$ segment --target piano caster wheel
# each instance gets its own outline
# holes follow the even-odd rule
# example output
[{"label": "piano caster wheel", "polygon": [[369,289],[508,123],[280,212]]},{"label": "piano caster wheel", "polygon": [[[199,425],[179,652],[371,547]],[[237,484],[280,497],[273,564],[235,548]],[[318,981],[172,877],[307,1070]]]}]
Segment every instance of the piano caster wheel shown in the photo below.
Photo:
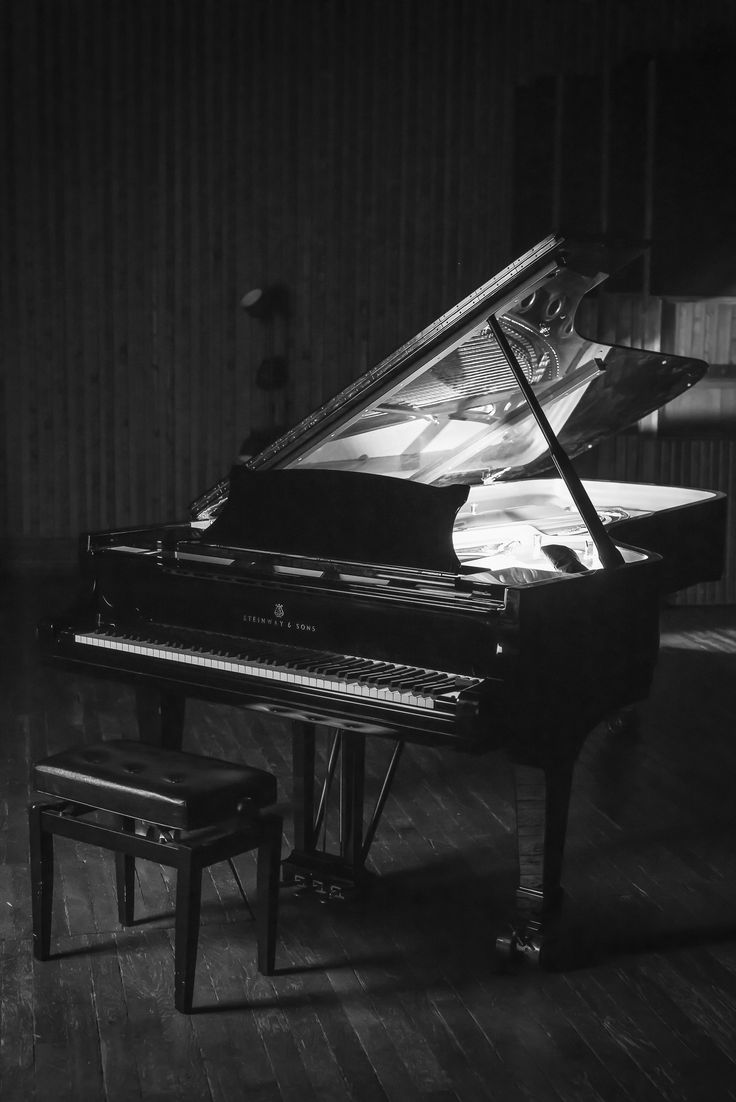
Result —
[{"label": "piano caster wheel", "polygon": [[525,961],[536,968],[542,968],[545,962],[544,943],[542,936],[536,936],[530,938],[523,943],[517,951],[521,953]]},{"label": "piano caster wheel", "polygon": [[496,940],[496,949],[497,955],[502,965],[507,968],[519,965],[523,962],[537,968],[545,967],[548,955],[545,951],[544,936],[540,928],[527,929],[522,932],[512,929],[510,933],[499,936]]}]

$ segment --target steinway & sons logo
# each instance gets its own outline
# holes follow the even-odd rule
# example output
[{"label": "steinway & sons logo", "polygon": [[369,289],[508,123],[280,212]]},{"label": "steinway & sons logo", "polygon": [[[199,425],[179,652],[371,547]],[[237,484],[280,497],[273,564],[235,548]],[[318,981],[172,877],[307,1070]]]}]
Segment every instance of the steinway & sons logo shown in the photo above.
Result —
[{"label": "steinway & sons logo", "polygon": [[316,625],[306,623],[302,621],[289,619],[283,603],[275,603],[272,616],[262,616],[245,613],[242,618],[244,623],[310,633],[316,632]]}]

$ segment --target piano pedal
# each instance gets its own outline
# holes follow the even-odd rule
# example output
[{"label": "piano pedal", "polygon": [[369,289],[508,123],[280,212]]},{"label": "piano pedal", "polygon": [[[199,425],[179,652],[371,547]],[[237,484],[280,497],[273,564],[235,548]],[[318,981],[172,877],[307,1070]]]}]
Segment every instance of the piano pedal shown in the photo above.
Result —
[{"label": "piano pedal", "polygon": [[337,882],[326,880],[320,877],[303,874],[297,874],[292,882],[296,889],[295,893],[296,898],[311,898],[323,904],[352,902],[363,897],[365,893],[365,886],[354,882]]},{"label": "piano pedal", "polygon": [[293,854],[282,862],[284,885],[295,887],[296,898],[312,898],[324,903],[347,903],[365,896],[370,876],[365,869],[358,869],[329,854],[308,853],[306,854]]},{"label": "piano pedal", "polygon": [[294,897],[298,899],[314,899],[321,903],[345,902],[355,898],[359,893],[354,885],[347,885],[328,883],[318,878],[303,874],[295,876],[290,883],[295,888]]}]

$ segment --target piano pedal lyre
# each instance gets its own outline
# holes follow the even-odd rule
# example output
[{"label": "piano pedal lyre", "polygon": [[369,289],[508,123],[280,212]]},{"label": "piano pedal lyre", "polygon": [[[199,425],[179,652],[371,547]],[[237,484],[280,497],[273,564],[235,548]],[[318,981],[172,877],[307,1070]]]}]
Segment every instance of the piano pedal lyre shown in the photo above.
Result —
[{"label": "piano pedal lyre", "polygon": [[[365,736],[360,732],[339,729],[333,733],[318,798],[315,802],[315,723],[295,722],[293,728],[294,802],[294,850],[283,862],[284,880],[296,887],[299,892],[316,896],[323,901],[346,901],[364,895],[373,877],[365,865],[404,746],[403,740],[396,742],[371,814],[366,824],[364,813],[365,781]],[[337,818],[338,852],[327,850],[327,818],[331,790],[338,775]]]}]

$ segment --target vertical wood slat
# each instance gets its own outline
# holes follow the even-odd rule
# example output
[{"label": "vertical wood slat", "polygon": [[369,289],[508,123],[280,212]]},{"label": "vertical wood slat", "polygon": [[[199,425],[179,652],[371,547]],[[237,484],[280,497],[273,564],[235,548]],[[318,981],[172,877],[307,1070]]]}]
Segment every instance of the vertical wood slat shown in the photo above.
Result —
[{"label": "vertical wood slat", "polygon": [[[601,220],[610,204],[606,174],[612,111],[600,65],[615,69],[637,45],[635,30],[615,3],[445,3],[440,0],[382,0],[346,5],[336,0],[181,0],[175,4],[134,0],[8,0],[1,8],[4,100],[0,108],[4,163],[0,230],[3,435],[6,459],[0,478],[4,523],[12,536],[72,538],[83,529],[181,516],[189,499],[225,472],[241,439],[281,408],[254,384],[258,365],[268,350],[267,332],[238,309],[243,291],[268,280],[288,284],[294,311],[288,325],[289,419],[297,420],[509,260],[514,193],[513,156],[532,136],[513,132],[514,87],[542,79],[558,89],[557,141],[573,111],[573,74],[584,72],[597,90],[594,113],[605,125],[587,153],[591,188],[600,191]],[[655,0],[641,17],[636,33],[654,50],[680,47],[708,20],[685,3]],[[717,357],[732,360],[736,334],[730,309],[721,303],[701,324],[712,326]],[[541,160],[535,186],[551,212],[555,166]],[[712,18],[733,25],[736,18],[727,4],[710,6]],[[556,116],[539,101],[537,122],[552,125]],[[563,165],[573,166],[573,144],[564,144]],[[644,323],[630,314],[632,332]]]}]

